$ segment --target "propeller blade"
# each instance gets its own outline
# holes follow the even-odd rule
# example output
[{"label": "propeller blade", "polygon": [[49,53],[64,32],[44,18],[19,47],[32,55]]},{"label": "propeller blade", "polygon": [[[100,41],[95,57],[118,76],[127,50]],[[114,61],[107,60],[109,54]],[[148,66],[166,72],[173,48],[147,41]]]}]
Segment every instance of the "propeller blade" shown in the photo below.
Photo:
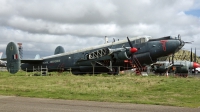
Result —
[{"label": "propeller blade", "polygon": [[194,58],[194,62],[196,62],[196,47],[195,49],[195,53]]},{"label": "propeller blade", "polygon": [[200,66],[197,62],[196,64],[196,48],[195,48],[194,61],[193,65],[194,63],[193,67],[194,65],[194,71],[196,71],[196,68],[200,67]]},{"label": "propeller blade", "polygon": [[133,47],[128,37],[127,38],[127,39],[131,48],[133,48]]},{"label": "propeller blade", "polygon": [[172,63],[174,66],[174,52],[172,55]]},{"label": "propeller blade", "polygon": [[133,47],[131,43],[131,42],[127,36],[127,38],[128,42],[130,47],[131,47],[130,52],[133,53],[137,52],[138,50],[138,49]]},{"label": "propeller blade", "polygon": [[183,42],[187,44],[191,44],[193,41],[189,42]]},{"label": "propeller blade", "polygon": [[194,61],[193,60],[192,55],[192,49],[191,47],[190,58],[190,62]]},{"label": "propeller blade", "polygon": [[135,61],[134,60],[134,55],[133,54],[138,51],[138,49],[134,47],[133,46],[131,42],[127,36],[127,39],[130,47],[132,48],[130,48],[131,56],[131,62]]}]

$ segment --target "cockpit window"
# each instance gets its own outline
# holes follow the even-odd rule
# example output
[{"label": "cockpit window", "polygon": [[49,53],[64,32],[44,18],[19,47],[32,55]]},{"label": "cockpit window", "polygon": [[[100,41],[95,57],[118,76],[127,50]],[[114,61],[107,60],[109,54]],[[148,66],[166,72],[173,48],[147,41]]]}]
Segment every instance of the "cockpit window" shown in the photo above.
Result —
[{"label": "cockpit window", "polygon": [[141,43],[145,43],[145,38],[141,38]]},{"label": "cockpit window", "polygon": [[134,41],[137,43],[135,44],[140,44],[142,42],[140,41],[142,40],[138,39]]},{"label": "cockpit window", "polygon": [[135,39],[137,40],[132,41],[132,44],[139,44],[147,42],[147,40],[144,36],[143,38]]}]

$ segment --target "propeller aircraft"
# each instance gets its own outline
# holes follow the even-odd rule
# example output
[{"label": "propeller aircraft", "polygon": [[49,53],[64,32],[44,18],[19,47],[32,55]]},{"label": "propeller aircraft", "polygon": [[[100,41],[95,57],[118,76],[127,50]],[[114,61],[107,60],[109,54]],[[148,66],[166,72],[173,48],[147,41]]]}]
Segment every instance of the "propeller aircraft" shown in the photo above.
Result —
[{"label": "propeller aircraft", "polygon": [[167,56],[178,51],[184,46],[185,42],[180,39],[169,36],[158,38],[153,38],[150,36],[141,36],[128,39],[130,38],[127,37],[127,40],[119,40],[111,43],[107,43],[100,45],[80,50],[69,52],[65,52],[63,46],[58,46],[55,50],[54,55],[39,58],[31,60],[21,59],[20,60],[18,48],[14,42],[9,42],[6,48],[7,64],[7,69],[10,73],[14,74],[18,72],[20,68],[25,71],[31,72],[35,69],[41,70],[45,67],[49,72],[54,71],[70,71],[74,74],[94,74],[101,73],[118,74],[120,70],[125,70],[124,63],[127,59],[129,63],[128,65],[128,69],[132,69],[132,66],[141,67],[156,62],[159,57]]},{"label": "propeller aircraft", "polygon": [[[190,57],[190,61],[184,60],[178,60],[174,61],[174,53],[172,56],[172,62],[169,61],[171,60],[167,61],[158,61],[155,63],[151,64],[152,69],[155,73],[164,74],[168,72],[175,73],[175,75],[186,77],[187,77],[189,73],[190,73],[192,69],[195,71],[195,69],[200,67],[200,64],[196,62],[196,48],[195,51],[195,58],[193,61],[192,56],[193,58],[192,54],[192,50],[191,48]],[[169,58],[170,60],[170,57]]]},{"label": "propeller aircraft", "polygon": [[[1,67],[6,67],[7,62],[3,60],[0,60],[0,68]],[[0,52],[0,59],[2,58],[3,52]]]}]

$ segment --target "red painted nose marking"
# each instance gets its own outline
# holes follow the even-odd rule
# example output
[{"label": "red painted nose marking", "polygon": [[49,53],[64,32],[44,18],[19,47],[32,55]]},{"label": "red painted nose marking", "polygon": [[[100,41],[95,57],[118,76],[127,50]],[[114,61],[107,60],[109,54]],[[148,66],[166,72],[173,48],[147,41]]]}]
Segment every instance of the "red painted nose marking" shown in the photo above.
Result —
[{"label": "red painted nose marking", "polygon": [[130,47],[130,52],[133,53],[137,52],[137,48],[133,48],[135,47],[131,48]]},{"label": "red painted nose marking", "polygon": [[166,44],[167,40],[160,40],[161,43],[163,48],[163,51],[166,51]]}]

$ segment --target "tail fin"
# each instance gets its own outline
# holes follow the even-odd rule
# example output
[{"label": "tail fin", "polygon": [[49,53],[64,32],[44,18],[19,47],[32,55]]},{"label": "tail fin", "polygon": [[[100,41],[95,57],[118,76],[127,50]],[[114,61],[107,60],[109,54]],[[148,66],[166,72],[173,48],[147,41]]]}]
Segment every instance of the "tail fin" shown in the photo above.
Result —
[{"label": "tail fin", "polygon": [[55,50],[54,55],[58,54],[63,53],[65,52],[64,48],[61,46],[57,46]]},{"label": "tail fin", "polygon": [[0,52],[0,60],[2,58],[3,52]]},{"label": "tail fin", "polygon": [[41,55],[37,54],[34,59],[39,59],[41,57],[39,56]]},{"label": "tail fin", "polygon": [[17,46],[14,42],[10,42],[10,44],[9,42],[6,48],[6,52],[7,62],[7,70],[12,74],[14,74],[18,72],[20,68],[21,63],[19,55],[19,51]]}]

